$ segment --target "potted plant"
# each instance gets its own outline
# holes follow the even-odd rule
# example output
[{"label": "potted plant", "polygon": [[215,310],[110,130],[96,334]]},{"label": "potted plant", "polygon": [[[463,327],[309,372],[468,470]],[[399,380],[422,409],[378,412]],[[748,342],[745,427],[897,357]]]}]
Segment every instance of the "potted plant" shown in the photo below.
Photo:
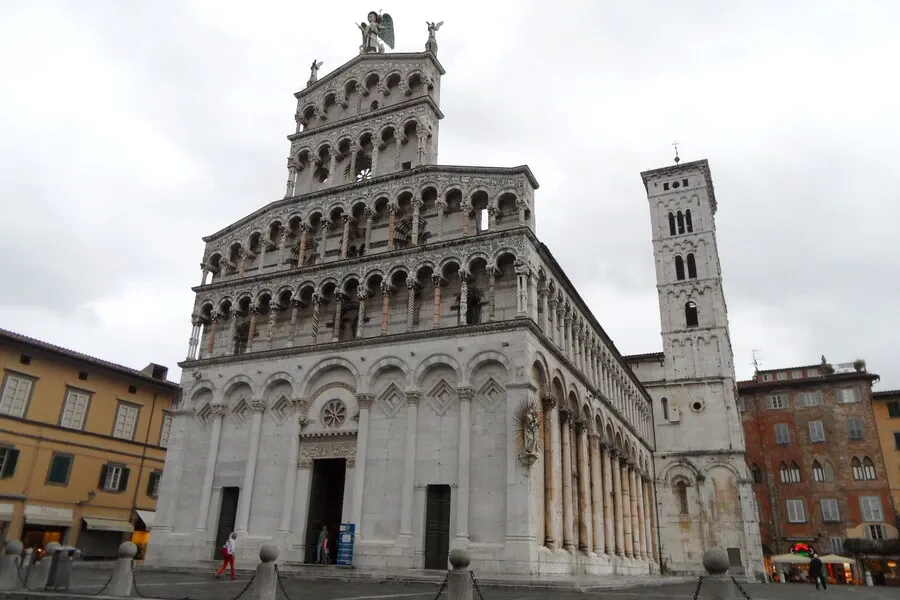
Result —
[{"label": "potted plant", "polygon": [[857,372],[861,372],[865,371],[866,367],[866,362],[862,359],[856,359],[853,363],[854,367]]}]

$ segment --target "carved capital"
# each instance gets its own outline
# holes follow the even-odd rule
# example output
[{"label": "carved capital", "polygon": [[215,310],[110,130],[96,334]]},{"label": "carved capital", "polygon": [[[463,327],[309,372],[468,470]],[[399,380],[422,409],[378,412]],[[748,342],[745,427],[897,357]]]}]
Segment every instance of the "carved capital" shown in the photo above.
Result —
[{"label": "carved capital", "polygon": [[216,417],[220,417],[224,416],[227,410],[227,406],[224,404],[216,403],[210,405],[210,412],[211,416]]},{"label": "carved capital", "polygon": [[255,413],[264,413],[267,407],[266,401],[259,399],[253,399],[250,404],[251,411]]},{"label": "carved capital", "polygon": [[408,391],[405,393],[407,404],[410,406],[417,406],[421,400],[422,394],[417,391]]},{"label": "carved capital", "polygon": [[369,394],[361,393],[357,393],[355,397],[360,408],[367,410],[370,408],[373,401],[373,395]]},{"label": "carved capital", "polygon": [[437,201],[436,201],[435,205],[438,210],[439,214],[445,214],[449,207],[448,203],[442,199]]},{"label": "carved capital", "polygon": [[557,407],[558,401],[554,396],[550,395],[544,395],[542,398],[542,404],[545,411],[550,411]]},{"label": "carved capital", "polygon": [[400,210],[399,206],[397,204],[393,203],[389,203],[388,206],[389,213],[392,215],[396,215]]},{"label": "carved capital", "polygon": [[369,207],[365,207],[363,212],[367,219],[370,220],[373,218],[375,213],[373,209]]},{"label": "carved capital", "polygon": [[420,198],[414,198],[411,202],[411,206],[415,209],[421,209],[424,205],[424,201]]},{"label": "carved capital", "polygon": [[582,434],[587,430],[587,425],[585,421],[581,419],[577,419],[579,420],[575,420],[573,424],[575,429],[576,433]]},{"label": "carved capital", "polygon": [[408,278],[406,283],[408,290],[413,291],[418,287],[419,287],[418,283],[415,279],[411,278]]},{"label": "carved capital", "polygon": [[595,431],[591,431],[590,433],[589,431],[589,437],[593,442],[599,441],[601,437],[600,433],[599,433]]},{"label": "carved capital", "polygon": [[382,294],[386,296],[390,295],[393,291],[393,286],[389,283],[385,281],[382,281],[381,286],[381,288]]},{"label": "carved capital", "polygon": [[461,282],[467,282],[469,278],[469,274],[466,270],[461,268],[458,272],[458,275]]},{"label": "carved capital", "polygon": [[345,224],[350,224],[355,222],[355,220],[351,214],[345,214],[341,216],[344,223]]},{"label": "carved capital", "polygon": [[307,409],[308,403],[306,399],[299,398],[295,398],[290,401],[293,408],[297,413],[305,413]]},{"label": "carved capital", "polygon": [[475,392],[473,388],[466,386],[461,387],[457,388],[457,392],[460,402],[471,402],[474,396]]},{"label": "carved capital", "polygon": [[369,294],[368,290],[363,290],[361,291],[357,291],[357,299],[361,302],[363,302],[368,299],[369,295]]},{"label": "carved capital", "polygon": [[561,407],[559,410],[559,414],[560,422],[564,424],[569,421],[572,416],[572,412],[569,408]]},{"label": "carved capital", "polygon": [[437,287],[441,286],[444,282],[443,278],[438,274],[433,274],[432,276],[432,280],[433,284]]}]

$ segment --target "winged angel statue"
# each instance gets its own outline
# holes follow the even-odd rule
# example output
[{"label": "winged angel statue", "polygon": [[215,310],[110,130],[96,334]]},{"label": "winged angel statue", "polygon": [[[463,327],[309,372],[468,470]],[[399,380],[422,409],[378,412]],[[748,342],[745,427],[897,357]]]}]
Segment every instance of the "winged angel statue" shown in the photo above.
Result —
[{"label": "winged angel statue", "polygon": [[372,11],[367,14],[367,23],[358,24],[362,34],[362,44],[360,47],[360,54],[373,53],[384,53],[384,47],[385,43],[390,49],[394,49],[394,33],[393,20],[389,14],[382,14]]}]

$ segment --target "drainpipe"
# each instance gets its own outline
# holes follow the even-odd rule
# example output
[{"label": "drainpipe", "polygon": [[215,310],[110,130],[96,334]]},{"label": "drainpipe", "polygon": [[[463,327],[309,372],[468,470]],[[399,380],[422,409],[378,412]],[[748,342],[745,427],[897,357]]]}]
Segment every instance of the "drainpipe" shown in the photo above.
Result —
[{"label": "drainpipe", "polygon": [[149,442],[149,437],[152,427],[153,419],[155,412],[155,407],[157,400],[158,393],[154,392],[151,408],[150,419],[142,450],[140,463],[136,481],[135,492],[132,500],[131,517],[134,518],[134,514],[136,510],[136,501],[139,493],[144,466],[147,446]]}]

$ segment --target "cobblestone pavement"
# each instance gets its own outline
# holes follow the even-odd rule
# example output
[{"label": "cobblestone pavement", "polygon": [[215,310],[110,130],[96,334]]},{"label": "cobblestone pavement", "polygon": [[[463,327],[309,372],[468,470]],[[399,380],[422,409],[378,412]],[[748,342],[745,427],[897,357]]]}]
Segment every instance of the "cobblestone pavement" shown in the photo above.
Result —
[{"label": "cobblestone pavement", "polygon": [[[432,600],[440,587],[432,583],[394,583],[352,582],[336,580],[307,580],[285,577],[284,586],[290,600],[389,600],[395,598],[402,600]],[[146,597],[171,599],[216,600],[231,600],[245,588],[250,579],[249,574],[239,574],[236,580],[215,580],[212,574],[186,573],[145,572],[137,571],[137,590]],[[574,590],[506,589],[483,587],[484,600],[570,600],[592,598],[607,600],[636,600],[640,598],[648,600],[692,600],[697,584],[679,584],[615,590]],[[817,592],[812,584],[746,584],[745,589],[753,600],[801,600],[821,597],[836,600],[900,600],[900,588],[873,587],[830,586],[827,592]],[[79,594],[92,594],[97,592],[109,578],[110,569],[74,569],[70,591]],[[735,599],[739,600],[743,597],[736,592]],[[701,588],[700,600],[705,598]],[[445,590],[441,598],[448,598]]]}]

